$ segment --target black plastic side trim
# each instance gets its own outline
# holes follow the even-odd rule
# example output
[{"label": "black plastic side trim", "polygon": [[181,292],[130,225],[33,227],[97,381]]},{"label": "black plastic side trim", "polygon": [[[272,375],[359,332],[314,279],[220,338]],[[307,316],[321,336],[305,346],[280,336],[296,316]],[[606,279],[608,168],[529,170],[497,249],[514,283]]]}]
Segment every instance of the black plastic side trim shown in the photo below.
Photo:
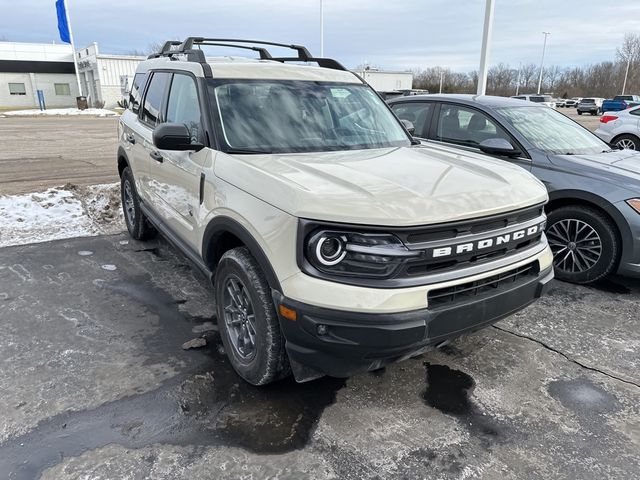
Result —
[{"label": "black plastic side trim", "polygon": [[206,276],[209,281],[211,281],[213,276],[211,271],[196,252],[190,247],[164,222],[144,203],[140,201],[140,208],[146,217],[162,234],[168,241],[192,262]]},{"label": "black plastic side trim", "polygon": [[215,270],[215,264],[218,259],[215,258],[216,252],[215,246],[217,238],[225,233],[230,233],[237,237],[249,250],[259,264],[266,277],[270,287],[278,291],[282,291],[278,278],[266,255],[258,243],[248,231],[238,222],[229,217],[220,216],[214,218],[207,226],[203,238],[202,250],[203,254],[202,256],[206,265],[211,266],[211,270]]},{"label": "black plastic side trim", "polygon": [[205,173],[201,173],[200,177],[199,190],[199,203],[201,206],[204,200],[204,194],[205,178]]}]

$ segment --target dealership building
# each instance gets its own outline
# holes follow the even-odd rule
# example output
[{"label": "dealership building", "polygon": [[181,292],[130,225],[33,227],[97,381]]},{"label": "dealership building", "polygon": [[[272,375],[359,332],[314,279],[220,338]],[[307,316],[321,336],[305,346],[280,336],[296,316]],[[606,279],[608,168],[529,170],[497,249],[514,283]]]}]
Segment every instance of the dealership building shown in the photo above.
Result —
[{"label": "dealership building", "polygon": [[48,44],[5,42],[0,42],[0,109],[25,109],[38,108],[39,104],[37,91],[41,89],[47,107],[68,107],[76,104],[75,98],[79,95],[73,60],[73,52],[71,46],[67,44]]},{"label": "dealership building", "polygon": [[[80,95],[76,79],[72,47],[67,44],[50,44],[7,42],[0,42],[0,110],[39,108],[38,90],[42,91],[46,108],[72,107],[76,105],[76,97]],[[93,44],[76,52],[76,57],[83,95],[87,97],[89,106],[95,106],[97,102],[104,102],[105,108],[113,108],[121,98],[128,81],[134,75],[137,65],[146,57],[123,55],[105,55],[100,53],[97,44]]]}]

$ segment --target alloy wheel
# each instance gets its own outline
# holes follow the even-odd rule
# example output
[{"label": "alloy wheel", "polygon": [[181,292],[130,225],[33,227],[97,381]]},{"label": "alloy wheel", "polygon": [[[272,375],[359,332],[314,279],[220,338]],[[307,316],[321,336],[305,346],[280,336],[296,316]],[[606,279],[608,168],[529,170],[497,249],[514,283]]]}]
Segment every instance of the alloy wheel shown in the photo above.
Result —
[{"label": "alloy wheel", "polygon": [[622,149],[626,149],[635,150],[635,144],[631,139],[625,138],[620,140],[615,144],[618,146],[622,148]]},{"label": "alloy wheel", "polygon": [[576,219],[562,219],[550,226],[547,230],[548,241],[554,256],[554,267],[569,273],[579,273],[587,271],[597,263],[602,254],[602,242],[597,231],[586,222]]},{"label": "alloy wheel", "polygon": [[242,361],[248,362],[255,356],[256,348],[256,329],[254,309],[247,290],[241,280],[235,276],[230,276],[226,279],[223,294],[224,319],[227,329],[229,339],[235,351]]}]

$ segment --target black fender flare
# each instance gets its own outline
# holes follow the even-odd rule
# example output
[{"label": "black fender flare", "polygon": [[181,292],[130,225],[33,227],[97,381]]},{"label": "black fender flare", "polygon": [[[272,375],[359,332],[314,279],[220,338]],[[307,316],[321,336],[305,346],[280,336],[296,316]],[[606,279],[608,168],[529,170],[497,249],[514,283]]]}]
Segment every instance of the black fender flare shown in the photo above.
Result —
[{"label": "black fender flare", "polygon": [[121,159],[124,159],[124,164],[125,162],[126,166],[130,166],[130,162],[129,161],[128,156],[125,150],[122,146],[119,146],[117,152],[117,156],[118,172],[120,177],[123,169],[125,168],[121,168]]},{"label": "black fender flare", "polygon": [[278,278],[267,256],[259,244],[248,230],[236,220],[226,216],[217,216],[208,223],[203,236],[202,251],[202,257],[206,265],[214,272],[216,264],[219,259],[215,257],[217,253],[215,247],[216,238],[226,233],[230,233],[236,237],[245,245],[261,267],[272,290],[282,291]]}]

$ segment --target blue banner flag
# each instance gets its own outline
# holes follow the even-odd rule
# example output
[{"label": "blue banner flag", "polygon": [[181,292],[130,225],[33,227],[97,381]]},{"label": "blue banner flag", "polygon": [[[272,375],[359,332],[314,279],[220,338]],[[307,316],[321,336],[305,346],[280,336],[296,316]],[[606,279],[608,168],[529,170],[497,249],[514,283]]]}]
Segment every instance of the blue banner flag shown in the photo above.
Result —
[{"label": "blue banner flag", "polygon": [[70,33],[69,26],[67,21],[66,8],[64,0],[56,0],[56,7],[58,24],[58,28],[60,36],[61,41],[67,43],[71,43]]}]

